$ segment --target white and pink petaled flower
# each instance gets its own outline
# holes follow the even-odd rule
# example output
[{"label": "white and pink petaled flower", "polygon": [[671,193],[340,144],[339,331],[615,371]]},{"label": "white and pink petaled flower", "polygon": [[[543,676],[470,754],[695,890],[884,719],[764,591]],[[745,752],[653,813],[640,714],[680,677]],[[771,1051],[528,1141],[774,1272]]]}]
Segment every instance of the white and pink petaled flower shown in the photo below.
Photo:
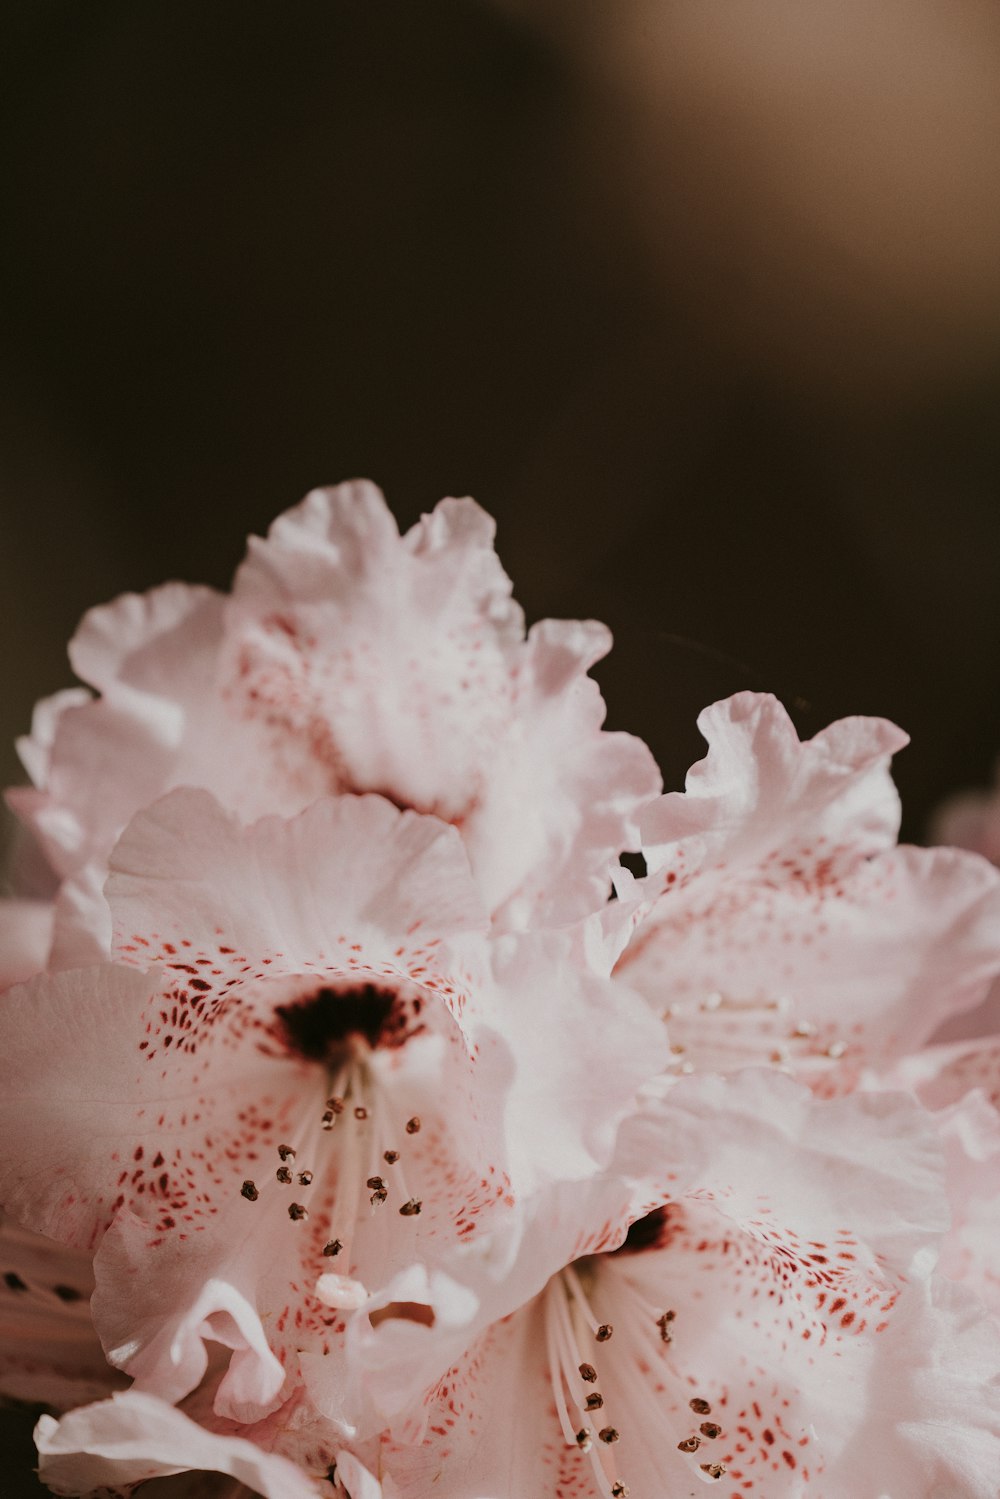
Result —
[{"label": "white and pink petaled flower", "polygon": [[[996,1499],[1000,1452],[1000,1305],[992,1249],[1000,1232],[1000,1043],[989,1032],[950,1046],[934,1034],[977,1006],[1000,969],[1000,875],[975,854],[895,847],[899,807],[887,766],[905,736],[882,720],[844,720],[803,743],[775,700],[747,692],[704,712],[708,756],[668,795],[641,741],[602,729],[604,706],[587,670],[611,642],[600,624],[546,621],[527,632],[492,546],[493,524],[471,501],[447,501],[401,538],[378,490],[358,483],[315,492],[251,545],[229,596],[176,584],[90,612],[70,648],[85,683],[40,705],[22,754],[34,784],[11,799],[52,870],[52,901],[0,905],[3,1049],[0,1064],[0,1394],[47,1406],[36,1432],[42,1478],[56,1494],[128,1493],[139,1482],[197,1498],[206,1472],[224,1475],[226,1493],[312,1499],[661,1499],[709,1490],[736,1499]],[[647,873],[635,880],[617,856],[642,850]]]}]

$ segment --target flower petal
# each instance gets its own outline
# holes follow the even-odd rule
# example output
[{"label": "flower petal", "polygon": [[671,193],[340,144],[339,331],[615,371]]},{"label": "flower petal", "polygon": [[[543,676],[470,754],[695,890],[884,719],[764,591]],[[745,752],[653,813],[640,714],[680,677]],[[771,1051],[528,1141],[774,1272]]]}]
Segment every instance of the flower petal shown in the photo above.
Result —
[{"label": "flower petal", "polygon": [[164,1401],[145,1393],[129,1390],[100,1403],[76,1409],[57,1422],[50,1416],[42,1416],[35,1431],[40,1460],[40,1478],[58,1495],[81,1495],[108,1488],[117,1490],[161,1476],[195,1470],[228,1474],[265,1499],[317,1499],[321,1487],[287,1458],[263,1450],[241,1436],[210,1432]]}]

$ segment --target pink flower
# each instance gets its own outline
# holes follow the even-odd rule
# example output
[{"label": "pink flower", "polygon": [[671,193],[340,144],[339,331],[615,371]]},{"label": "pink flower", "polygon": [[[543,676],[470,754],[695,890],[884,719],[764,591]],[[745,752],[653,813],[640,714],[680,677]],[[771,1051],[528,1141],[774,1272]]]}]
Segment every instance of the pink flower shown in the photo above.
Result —
[{"label": "pink flower", "polygon": [[269,813],[293,814],[321,795],[372,791],[459,827],[486,905],[504,925],[519,927],[572,920],[606,900],[612,863],[623,849],[637,847],[636,813],[661,785],[646,746],[628,734],[601,732],[604,704],[587,671],[610,648],[610,633],[597,623],[543,621],[528,632],[493,548],[494,522],[470,500],[446,500],[402,538],[375,486],[360,482],[314,492],[275,522],[266,541],[253,537],[230,598],[173,583],[144,596],[129,595],[87,614],[69,649],[73,667],[101,696],[66,692],[40,705],[21,754],[37,789],[12,793],[14,805],[37,834],[66,887],[58,957],[68,964],[88,955],[99,916],[104,865],[114,841],[135,812],[175,785],[203,786],[247,820]]},{"label": "pink flower", "polygon": [[621,914],[611,911],[609,925],[627,916],[634,927],[616,972],[666,1016],[678,1070],[730,1070],[752,1062],[789,1069],[822,1091],[839,1092],[854,1086],[863,1067],[884,1067],[927,1040],[944,1017],[975,1005],[1000,967],[1000,878],[983,860],[953,850],[894,847],[900,808],[888,771],[889,755],[906,741],[901,732],[881,719],[844,719],[801,744],[783,708],[771,697],[744,693],[705,710],[699,719],[710,753],[689,772],[686,791],[664,795],[642,815],[642,835],[649,876],[623,884]]},{"label": "pink flower", "polygon": [[135,818],[112,855],[108,893],[115,960],[37,978],[5,998],[0,1192],[8,1209],[32,1227],[79,1248],[96,1247],[93,1318],[112,1363],[134,1377],[136,1392],[176,1403],[198,1389],[223,1350],[212,1415],[246,1428],[298,1409],[324,1421],[322,1442],[309,1425],[309,1460],[323,1472],[348,1437],[372,1419],[361,1384],[347,1381],[343,1335],[380,1288],[414,1272],[428,1294],[407,1296],[418,1319],[451,1269],[555,1182],[585,1179],[606,1164],[637,1088],[666,1064],[660,1025],[634,996],[627,1025],[614,1023],[623,995],[609,980],[574,966],[570,938],[553,933],[491,935],[458,833],[436,818],[400,812],[383,798],[348,796],[317,801],[291,821],[269,817],[245,829],[206,792],[178,790]]},{"label": "pink flower", "polygon": [[[557,1499],[693,1494],[704,1481],[726,1496],[825,1499],[875,1495],[906,1499],[992,1499],[1000,1466],[1000,1351],[973,1298],[928,1274],[946,1220],[935,1131],[918,1106],[901,1096],[863,1095],[821,1102],[791,1079],[752,1070],[736,1078],[686,1078],[624,1129],[614,1173],[582,1186],[570,1211],[559,1193],[527,1231],[514,1272],[535,1281],[537,1293],[519,1312],[484,1327],[441,1374],[420,1417],[397,1423],[373,1458],[405,1496],[480,1499],[527,1493]],[[391,1384],[407,1351],[402,1331],[388,1322],[371,1335],[374,1376]],[[566,1268],[546,1281],[538,1251],[556,1240],[564,1245]]]}]

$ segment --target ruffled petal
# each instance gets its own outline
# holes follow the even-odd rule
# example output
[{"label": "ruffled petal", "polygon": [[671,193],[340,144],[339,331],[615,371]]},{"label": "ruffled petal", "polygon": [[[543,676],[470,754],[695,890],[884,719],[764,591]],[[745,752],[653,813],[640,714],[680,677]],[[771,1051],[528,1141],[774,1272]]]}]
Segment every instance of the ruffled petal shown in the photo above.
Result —
[{"label": "ruffled petal", "polygon": [[229,1475],[265,1499],[315,1499],[326,1489],[286,1458],[263,1450],[241,1436],[209,1431],[169,1404],[147,1393],[128,1391],[99,1403],[74,1410],[57,1422],[50,1416],[41,1417],[35,1433],[40,1460],[40,1477],[54,1493],[67,1496],[90,1495],[96,1490],[118,1492],[153,1478],[194,1470],[205,1470]]},{"label": "ruffled petal", "polygon": [[898,802],[888,774],[888,756],[902,738],[881,720],[844,720],[802,745],[775,700],[744,694],[703,713],[700,723],[711,744],[708,758],[692,769],[685,794],[663,797],[644,817],[644,850],[653,870],[629,895],[648,900],[616,970],[667,1017],[678,1066],[684,1070],[768,1063],[793,1070],[824,1091],[841,1091],[854,1085],[863,1065],[885,1066],[931,1035],[944,1017],[976,1005],[1000,966],[1000,882],[986,862],[955,850],[892,849]]}]

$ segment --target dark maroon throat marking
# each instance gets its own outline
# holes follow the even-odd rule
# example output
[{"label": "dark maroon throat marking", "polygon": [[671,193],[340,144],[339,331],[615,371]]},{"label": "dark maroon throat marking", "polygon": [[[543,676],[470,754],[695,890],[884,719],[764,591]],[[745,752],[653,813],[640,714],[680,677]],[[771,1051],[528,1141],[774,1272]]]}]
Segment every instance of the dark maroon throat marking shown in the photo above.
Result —
[{"label": "dark maroon throat marking", "polygon": [[335,1060],[355,1038],[362,1038],[371,1048],[392,1043],[394,1030],[404,1019],[399,1014],[396,995],[371,983],[341,991],[324,986],[309,997],[275,1008],[284,1039],[291,1051],[309,1060],[323,1062]]}]

